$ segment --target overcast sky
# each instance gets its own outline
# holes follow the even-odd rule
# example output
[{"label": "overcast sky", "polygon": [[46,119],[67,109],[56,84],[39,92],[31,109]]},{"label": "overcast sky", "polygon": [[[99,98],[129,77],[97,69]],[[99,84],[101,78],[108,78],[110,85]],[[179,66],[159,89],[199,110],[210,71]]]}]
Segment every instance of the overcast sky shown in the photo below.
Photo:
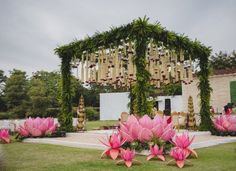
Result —
[{"label": "overcast sky", "polygon": [[118,26],[122,24],[126,24],[138,17],[148,16],[151,22],[158,21],[169,30],[175,31],[179,33],[183,33],[193,39],[197,38],[206,45],[212,47],[215,53],[221,50],[229,52],[236,49],[236,0],[165,0],[161,1],[155,0],[65,0],[0,0],[0,68],[6,72],[15,68],[27,71],[28,75],[37,70],[46,70],[51,71],[59,69],[60,59],[54,54],[54,50],[57,46],[72,42],[75,38],[80,39],[87,35],[91,35],[95,32],[109,30],[110,26]]}]

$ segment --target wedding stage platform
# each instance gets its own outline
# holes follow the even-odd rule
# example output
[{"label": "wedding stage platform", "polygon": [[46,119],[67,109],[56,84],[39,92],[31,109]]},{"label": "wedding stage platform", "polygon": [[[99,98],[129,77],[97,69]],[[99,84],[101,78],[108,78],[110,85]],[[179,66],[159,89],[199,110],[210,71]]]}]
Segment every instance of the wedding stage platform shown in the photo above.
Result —
[{"label": "wedding stage platform", "polygon": [[[74,133],[68,133],[67,132],[66,137],[54,138],[28,138],[23,141],[23,142],[27,143],[31,143],[50,144],[59,145],[71,147],[86,148],[97,149],[102,150],[106,148],[105,146],[100,143],[99,139],[101,139],[110,135],[117,130],[96,130],[94,131],[90,131]],[[211,133],[206,131],[206,132],[195,131],[193,132],[189,131],[189,133],[190,137],[195,136],[193,143],[191,144],[191,148],[195,149],[207,147],[211,146],[225,143],[236,142],[236,137],[224,136],[226,137],[219,136],[215,136],[211,135]],[[176,134],[180,134],[186,130],[181,130]]]}]

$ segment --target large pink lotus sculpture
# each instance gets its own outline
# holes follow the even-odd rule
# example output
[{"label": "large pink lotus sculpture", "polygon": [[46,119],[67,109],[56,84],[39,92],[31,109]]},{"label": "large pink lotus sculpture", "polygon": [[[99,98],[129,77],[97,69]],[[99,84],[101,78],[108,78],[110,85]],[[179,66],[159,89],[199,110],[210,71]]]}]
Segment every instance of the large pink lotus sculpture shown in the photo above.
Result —
[{"label": "large pink lotus sculpture", "polygon": [[140,162],[134,159],[135,155],[135,151],[133,150],[128,149],[126,150],[122,149],[121,152],[121,159],[123,160],[120,160],[116,163],[119,164],[124,163],[127,167],[131,167],[134,161],[136,164],[141,164]]},{"label": "large pink lotus sculpture", "polygon": [[192,143],[194,139],[194,137],[191,138],[191,140],[188,134],[189,133],[184,133],[181,135],[177,135],[173,138],[173,142],[175,146],[181,148],[185,151],[187,156],[185,157],[187,157],[191,154],[192,154],[197,158],[198,156],[196,152],[192,149],[189,147]]},{"label": "large pink lotus sculpture", "polygon": [[150,146],[150,153],[147,158],[147,160],[151,160],[151,159],[156,157],[161,160],[164,161],[165,161],[165,158],[163,154],[163,145],[160,149],[158,146],[159,145],[153,145],[155,146]]},{"label": "large pink lotus sculpture", "polygon": [[185,163],[187,156],[187,154],[185,150],[181,148],[177,147],[173,148],[172,148],[170,152],[170,156],[173,157],[173,160],[170,160],[168,163],[168,164],[175,160],[177,165],[179,168],[184,168],[182,167],[186,164]]},{"label": "large pink lotus sculpture", "polygon": [[214,126],[218,131],[225,132],[236,132],[236,116],[232,115],[227,116],[225,115],[221,115],[219,116],[218,116],[213,120]]},{"label": "large pink lotus sculpture", "polygon": [[121,147],[125,142],[126,140],[121,138],[120,133],[113,133],[112,135],[105,140],[100,140],[101,143],[108,147],[108,149],[107,149],[102,153],[101,157],[103,157],[105,155],[110,156],[114,161],[117,158],[122,148]]},{"label": "large pink lotus sculpture", "polygon": [[122,137],[126,139],[128,143],[129,142],[133,142],[135,141],[146,142],[150,141],[154,138],[158,138],[161,139],[165,141],[169,141],[174,137],[175,133],[172,123],[168,123],[167,121],[169,117],[164,116],[164,117],[157,116],[156,115],[154,119],[151,119],[148,115],[144,115],[144,116],[138,119],[133,115],[131,115],[127,120],[127,122],[123,124],[120,124],[120,130]]},{"label": "large pink lotus sculpture", "polygon": [[0,132],[0,141],[4,143],[10,143],[10,139],[9,130],[7,129],[1,129]]},{"label": "large pink lotus sculpture", "polygon": [[29,118],[24,122],[24,126],[20,126],[17,130],[18,133],[23,137],[39,137],[47,135],[50,135],[55,132],[57,128],[57,124],[54,123],[54,119],[50,117],[46,118],[42,118],[36,117],[38,118]]}]

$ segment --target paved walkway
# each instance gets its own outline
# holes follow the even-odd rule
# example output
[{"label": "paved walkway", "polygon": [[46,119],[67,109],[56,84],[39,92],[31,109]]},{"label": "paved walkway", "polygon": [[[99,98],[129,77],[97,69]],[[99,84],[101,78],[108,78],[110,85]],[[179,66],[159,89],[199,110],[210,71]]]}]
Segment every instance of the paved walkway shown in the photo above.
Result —
[{"label": "paved walkway", "polygon": [[[82,133],[67,133],[67,137],[53,138],[29,138],[24,140],[24,142],[32,143],[36,143],[51,144],[67,146],[72,147],[86,148],[97,149],[105,149],[106,147],[100,143],[99,139],[101,139],[105,137],[110,135],[111,133],[115,131],[116,130],[101,130],[97,131],[89,131]],[[219,144],[232,142],[236,142],[236,137],[229,137],[213,136],[208,132],[189,132],[190,137],[191,136],[195,136],[195,138],[191,146],[194,149],[206,147]],[[179,133],[184,132],[181,129]]]}]

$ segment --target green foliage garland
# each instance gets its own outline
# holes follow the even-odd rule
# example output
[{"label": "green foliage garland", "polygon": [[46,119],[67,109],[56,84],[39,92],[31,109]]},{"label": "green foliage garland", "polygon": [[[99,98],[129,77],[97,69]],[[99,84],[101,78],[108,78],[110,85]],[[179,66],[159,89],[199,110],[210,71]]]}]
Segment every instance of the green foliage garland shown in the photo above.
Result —
[{"label": "green foliage garland", "polygon": [[200,91],[200,101],[201,105],[200,112],[201,119],[200,128],[202,130],[208,130],[213,131],[214,128],[213,127],[212,121],[210,117],[210,97],[212,89],[210,88],[210,84],[208,79],[209,77],[209,73],[208,60],[207,56],[210,54],[203,54],[205,55],[200,56],[200,69],[201,69],[198,75],[199,79],[199,83],[198,88]]},{"label": "green foliage garland", "polygon": [[146,69],[146,52],[148,41],[148,36],[149,28],[148,19],[144,18],[143,20],[141,19],[137,20],[134,24],[134,29],[133,27],[136,36],[135,39],[135,49],[136,55],[134,61],[136,66],[137,72],[136,77],[137,81],[134,88],[135,97],[134,102],[134,109],[136,113],[140,115],[151,114],[147,112],[151,111],[149,109],[148,101],[147,100],[150,94],[150,74]]},{"label": "green foliage garland", "polygon": [[62,86],[61,105],[61,111],[58,117],[58,120],[60,124],[60,129],[66,131],[71,131],[73,130],[72,121],[73,113],[72,115],[72,110],[71,91],[70,92],[71,85],[71,68],[70,64],[71,60],[71,56],[67,56],[69,57],[62,57],[61,73],[62,75]]}]

